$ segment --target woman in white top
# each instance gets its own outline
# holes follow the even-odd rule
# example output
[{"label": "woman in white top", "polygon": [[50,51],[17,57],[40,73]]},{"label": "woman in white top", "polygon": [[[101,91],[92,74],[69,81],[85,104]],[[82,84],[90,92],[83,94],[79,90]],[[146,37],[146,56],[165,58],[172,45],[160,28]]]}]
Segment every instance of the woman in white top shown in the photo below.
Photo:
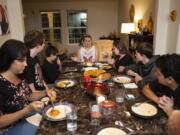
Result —
[{"label": "woman in white top", "polygon": [[99,57],[99,53],[97,48],[92,44],[92,39],[91,35],[87,35],[89,34],[85,35],[84,36],[82,40],[83,47],[81,47],[78,51],[77,56],[70,58],[74,61],[79,62],[93,62],[98,61]]}]

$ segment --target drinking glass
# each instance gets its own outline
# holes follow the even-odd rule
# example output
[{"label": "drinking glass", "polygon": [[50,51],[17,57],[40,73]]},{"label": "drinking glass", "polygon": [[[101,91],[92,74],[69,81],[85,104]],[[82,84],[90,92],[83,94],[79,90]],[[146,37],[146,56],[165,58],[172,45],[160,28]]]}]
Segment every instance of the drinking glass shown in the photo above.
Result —
[{"label": "drinking glass", "polygon": [[75,132],[77,129],[77,111],[75,105],[70,104],[68,105],[71,109],[71,111],[66,114],[67,124],[67,130],[71,132]]},{"label": "drinking glass", "polygon": [[124,102],[125,90],[121,88],[116,88],[115,91],[116,95],[115,99],[116,97],[116,102],[119,103],[123,103]]}]

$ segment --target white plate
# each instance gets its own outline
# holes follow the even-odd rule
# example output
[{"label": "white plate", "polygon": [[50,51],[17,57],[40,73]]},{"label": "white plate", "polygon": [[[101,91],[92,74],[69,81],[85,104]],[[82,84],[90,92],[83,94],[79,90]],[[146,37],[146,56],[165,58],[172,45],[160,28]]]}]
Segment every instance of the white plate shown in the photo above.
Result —
[{"label": "white plate", "polygon": [[100,132],[99,131],[97,135],[127,135],[127,133],[120,129],[111,127],[109,128],[102,129]]},{"label": "white plate", "polygon": [[87,67],[82,69],[84,70],[85,71],[86,71],[98,69],[97,67]]},{"label": "white plate", "polygon": [[119,83],[125,84],[126,83],[130,83],[131,82],[131,78],[130,78],[126,76],[115,76],[114,78],[113,76],[113,81]]},{"label": "white plate", "polygon": [[75,85],[75,82],[73,80],[65,79],[63,80],[61,80],[56,83],[56,86],[60,88],[67,88],[71,87]]},{"label": "white plate", "polygon": [[45,113],[47,119],[53,121],[57,121],[62,120],[66,118],[66,114],[70,112],[71,112],[71,108],[65,105],[56,105],[55,108],[56,109],[60,111],[60,114],[56,116],[53,116],[49,115],[49,113],[52,109],[52,107],[49,108]]},{"label": "white plate", "polygon": [[134,104],[131,108],[132,112],[140,116],[149,117],[155,116],[158,112],[158,110],[154,105],[147,103],[138,103]]}]

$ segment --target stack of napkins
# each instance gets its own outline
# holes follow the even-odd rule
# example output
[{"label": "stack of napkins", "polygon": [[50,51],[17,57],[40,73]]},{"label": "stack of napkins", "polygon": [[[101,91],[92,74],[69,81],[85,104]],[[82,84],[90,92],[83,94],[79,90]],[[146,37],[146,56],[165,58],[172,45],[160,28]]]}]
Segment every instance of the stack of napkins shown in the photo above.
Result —
[{"label": "stack of napkins", "polygon": [[123,84],[125,88],[130,89],[135,89],[139,87],[134,83],[126,83],[128,84]]},{"label": "stack of napkins", "polygon": [[41,115],[38,113],[35,114],[27,118],[26,117],[26,121],[27,121],[31,124],[36,126],[40,126],[39,125],[42,119],[42,115]]}]

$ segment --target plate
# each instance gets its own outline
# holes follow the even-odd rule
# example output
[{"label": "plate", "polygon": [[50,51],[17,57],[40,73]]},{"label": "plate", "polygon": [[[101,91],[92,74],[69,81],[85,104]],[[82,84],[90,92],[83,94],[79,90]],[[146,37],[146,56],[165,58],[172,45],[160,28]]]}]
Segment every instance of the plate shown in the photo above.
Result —
[{"label": "plate", "polygon": [[98,62],[94,64],[100,68],[100,69],[104,69],[107,70],[112,68],[112,66],[106,63],[101,63]]},{"label": "plate", "polygon": [[75,78],[81,76],[81,74],[76,72],[68,72],[70,73],[65,73],[64,76],[70,78]]},{"label": "plate", "polygon": [[45,110],[44,115],[47,120],[53,121],[57,121],[64,120],[66,118],[66,114],[70,112],[71,112],[71,108],[66,105],[55,105],[54,109],[58,110],[59,112],[59,114],[55,116],[50,115],[50,111],[51,112],[53,108],[51,107],[49,107]]},{"label": "plate", "polygon": [[94,70],[85,71],[84,73],[84,76],[86,76],[90,77],[92,81],[98,82],[102,82],[108,80],[111,76],[111,74],[106,72],[105,70],[99,69],[96,69]]},{"label": "plate", "polygon": [[89,62],[83,62],[83,66],[90,67],[92,67],[94,64],[95,63]]},{"label": "plate", "polygon": [[111,127],[110,128],[106,128],[101,130],[102,131],[99,131],[97,135],[126,135],[128,134],[124,131],[120,129]]},{"label": "plate", "polygon": [[123,84],[130,83],[131,82],[131,78],[126,76],[116,76],[112,78],[114,79],[113,80],[114,82]]},{"label": "plate", "polygon": [[144,103],[141,102],[137,102],[139,103],[135,103],[135,104],[131,106],[131,109],[132,113],[136,115],[137,116],[144,118],[151,118],[157,115],[158,114],[158,110],[157,107],[152,104],[143,102]]},{"label": "plate", "polygon": [[55,86],[58,88],[69,88],[74,86],[75,85],[75,81],[70,79],[62,79],[64,80],[60,80],[55,83]]},{"label": "plate", "polygon": [[84,71],[95,70],[99,68],[96,67],[87,67],[83,68]]}]

